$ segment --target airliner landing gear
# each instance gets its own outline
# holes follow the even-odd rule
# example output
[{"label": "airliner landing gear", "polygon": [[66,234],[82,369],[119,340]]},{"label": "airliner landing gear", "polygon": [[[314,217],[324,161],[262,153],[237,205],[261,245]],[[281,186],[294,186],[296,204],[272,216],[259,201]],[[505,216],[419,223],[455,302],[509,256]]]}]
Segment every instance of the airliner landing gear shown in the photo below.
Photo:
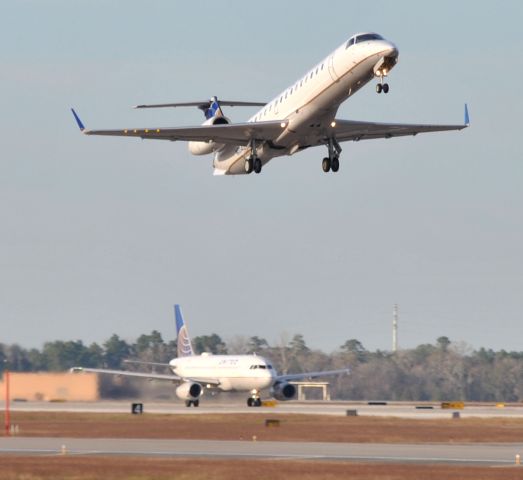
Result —
[{"label": "airliner landing gear", "polygon": [[379,95],[383,90],[383,93],[387,94],[389,91],[389,87],[388,83],[384,83],[383,81],[385,76],[382,72],[382,74],[378,76],[380,76],[380,84],[379,82],[376,86],[376,91]]},{"label": "airliner landing gear", "polygon": [[185,403],[186,407],[191,407],[192,404],[194,407],[198,407],[199,405],[199,400],[186,400]]},{"label": "airliner landing gear", "polygon": [[251,395],[247,400],[247,406],[250,407],[261,407],[262,403],[259,393],[256,389],[251,391]]},{"label": "airliner landing gear", "polygon": [[247,174],[249,174],[253,171],[254,165],[254,163],[252,157],[248,157],[245,161],[244,167]]},{"label": "airliner landing gear", "polygon": [[379,95],[382,91],[386,94],[389,90],[389,86],[388,83],[378,83],[376,86],[376,91]]},{"label": "airliner landing gear", "polygon": [[244,169],[245,168],[245,173],[250,174],[253,170],[257,174],[261,173],[262,168],[262,164],[261,160],[257,157],[256,152],[256,144],[253,138],[250,143],[252,155],[245,159]]},{"label": "airliner landing gear", "polygon": [[254,171],[257,175],[258,174],[261,172],[262,168],[262,163],[261,161],[257,156],[254,160],[254,167],[253,165]]},{"label": "airliner landing gear", "polygon": [[339,156],[342,150],[338,142],[334,138],[330,138],[327,143],[329,156],[324,158],[322,162],[322,168],[325,173],[327,173],[331,170],[336,173],[339,169]]}]

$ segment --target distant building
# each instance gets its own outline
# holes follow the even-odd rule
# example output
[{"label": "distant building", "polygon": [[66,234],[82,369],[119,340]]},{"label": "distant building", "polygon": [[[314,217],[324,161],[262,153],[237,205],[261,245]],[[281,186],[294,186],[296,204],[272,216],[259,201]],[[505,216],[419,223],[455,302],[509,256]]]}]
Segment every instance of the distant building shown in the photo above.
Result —
[{"label": "distant building", "polygon": [[[98,375],[93,373],[86,373],[79,375],[68,373],[58,373],[40,372],[34,373],[10,372],[10,395],[12,400],[33,401],[96,401],[100,399]],[[1,392],[5,391],[5,380],[3,377],[0,386]]]}]

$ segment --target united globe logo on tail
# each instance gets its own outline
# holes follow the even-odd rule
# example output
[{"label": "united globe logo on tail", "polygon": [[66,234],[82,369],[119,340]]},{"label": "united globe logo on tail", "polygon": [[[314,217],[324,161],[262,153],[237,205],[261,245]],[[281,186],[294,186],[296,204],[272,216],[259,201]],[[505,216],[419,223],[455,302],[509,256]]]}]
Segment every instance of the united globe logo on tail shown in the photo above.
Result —
[{"label": "united globe logo on tail", "polygon": [[175,310],[175,314],[177,334],[177,356],[180,357],[190,356],[194,355],[194,353],[188,331],[183,319],[180,306],[177,304],[174,306]]}]

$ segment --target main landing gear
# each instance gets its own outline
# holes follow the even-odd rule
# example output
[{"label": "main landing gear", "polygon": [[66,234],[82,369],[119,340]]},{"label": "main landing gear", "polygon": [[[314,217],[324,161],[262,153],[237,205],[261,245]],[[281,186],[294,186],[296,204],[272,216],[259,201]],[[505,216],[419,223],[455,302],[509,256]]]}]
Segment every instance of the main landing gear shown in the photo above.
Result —
[{"label": "main landing gear", "polygon": [[185,402],[185,406],[187,407],[191,407],[191,405],[195,407],[199,407],[199,400],[186,400]]},{"label": "main landing gear", "polygon": [[256,389],[251,391],[251,395],[247,400],[247,406],[250,407],[261,407],[262,403],[259,393]]},{"label": "main landing gear", "polygon": [[251,152],[252,152],[250,156],[246,158],[244,166],[246,174],[249,174],[254,171],[257,175],[261,172],[262,168],[262,163],[260,158],[256,154],[256,144],[253,138],[250,143],[251,143]]},{"label": "main landing gear", "polygon": [[329,138],[327,146],[328,146],[328,157],[325,157],[322,162],[322,168],[325,173],[327,173],[332,170],[332,172],[338,172],[340,164],[339,161],[339,156],[342,150],[338,142],[333,138]]}]

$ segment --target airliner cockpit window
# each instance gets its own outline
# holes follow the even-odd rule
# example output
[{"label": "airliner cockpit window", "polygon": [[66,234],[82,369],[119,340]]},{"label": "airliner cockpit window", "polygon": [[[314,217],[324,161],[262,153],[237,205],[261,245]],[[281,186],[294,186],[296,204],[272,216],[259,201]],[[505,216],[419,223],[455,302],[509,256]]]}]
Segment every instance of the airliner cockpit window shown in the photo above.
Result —
[{"label": "airliner cockpit window", "polygon": [[383,36],[382,38],[380,35],[372,33],[368,34],[366,34],[360,35],[356,37],[356,43],[359,43],[367,41],[378,40],[383,40]]},{"label": "airliner cockpit window", "polygon": [[351,37],[347,43],[346,48],[346,49],[348,48],[355,43],[355,39],[353,36],[352,39]]}]

